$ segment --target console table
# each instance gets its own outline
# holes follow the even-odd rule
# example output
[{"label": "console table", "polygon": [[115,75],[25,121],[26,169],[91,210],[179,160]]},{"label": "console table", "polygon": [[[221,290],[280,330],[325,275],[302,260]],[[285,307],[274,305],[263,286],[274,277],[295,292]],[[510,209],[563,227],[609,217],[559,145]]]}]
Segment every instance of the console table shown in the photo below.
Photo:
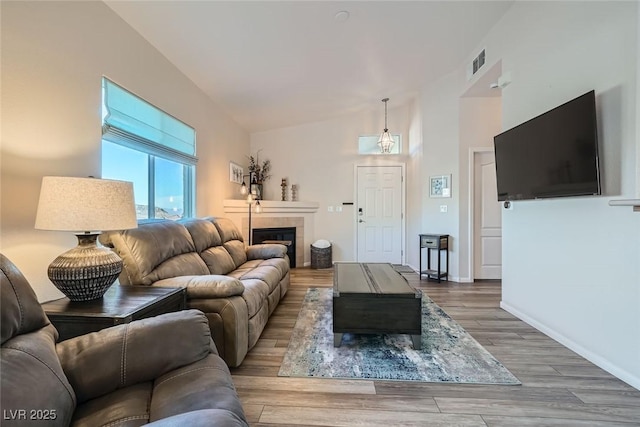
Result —
[{"label": "console table", "polygon": [[166,288],[147,286],[123,286],[116,282],[105,294],[102,298],[90,301],[77,302],[64,298],[44,303],[42,306],[49,319],[59,332],[60,341],[100,330],[109,327],[170,312],[186,309],[186,294],[183,288]]},{"label": "console table", "polygon": [[[446,281],[448,278],[449,256],[448,247],[449,234],[420,234],[419,237],[420,238],[419,273],[421,280],[423,275],[427,276],[427,279],[435,279],[440,283],[443,277]],[[437,254],[437,270],[431,269],[431,250],[435,250]],[[422,250],[426,248],[427,250],[427,269],[422,271]],[[441,252],[445,250],[446,256],[446,270],[441,272]]]}]

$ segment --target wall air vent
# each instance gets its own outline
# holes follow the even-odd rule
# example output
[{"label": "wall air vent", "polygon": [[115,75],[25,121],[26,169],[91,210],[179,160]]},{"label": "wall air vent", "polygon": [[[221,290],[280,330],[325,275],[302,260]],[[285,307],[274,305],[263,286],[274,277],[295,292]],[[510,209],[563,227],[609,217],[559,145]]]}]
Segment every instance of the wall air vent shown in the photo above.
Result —
[{"label": "wall air vent", "polygon": [[485,63],[485,50],[483,49],[477,57],[473,59],[472,66],[472,75],[476,73]]}]

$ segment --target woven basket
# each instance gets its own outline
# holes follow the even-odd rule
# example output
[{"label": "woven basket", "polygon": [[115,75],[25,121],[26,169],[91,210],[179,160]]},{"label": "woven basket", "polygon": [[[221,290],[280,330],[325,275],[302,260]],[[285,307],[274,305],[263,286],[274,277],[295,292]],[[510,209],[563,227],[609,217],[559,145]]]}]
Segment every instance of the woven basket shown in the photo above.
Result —
[{"label": "woven basket", "polygon": [[315,269],[332,268],[332,246],[325,248],[318,248],[312,245],[310,246],[311,252],[311,268]]}]

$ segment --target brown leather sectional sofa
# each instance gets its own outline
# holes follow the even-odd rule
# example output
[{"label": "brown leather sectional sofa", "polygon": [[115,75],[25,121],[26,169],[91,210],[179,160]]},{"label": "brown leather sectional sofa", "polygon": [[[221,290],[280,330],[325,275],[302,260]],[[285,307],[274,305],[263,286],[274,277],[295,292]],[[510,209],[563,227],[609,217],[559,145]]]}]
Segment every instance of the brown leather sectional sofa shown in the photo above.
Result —
[{"label": "brown leather sectional sofa", "polygon": [[111,248],[123,258],[124,266],[119,283],[126,285],[181,287],[186,289],[188,307],[204,312],[209,322],[210,330],[218,352],[230,367],[239,366],[249,350],[255,345],[265,326],[269,317],[287,291],[290,280],[289,263],[285,246],[276,244],[246,246],[238,229],[229,219],[208,217],[175,222],[162,220],[140,224],[137,229],[104,233],[99,237],[102,244]]}]

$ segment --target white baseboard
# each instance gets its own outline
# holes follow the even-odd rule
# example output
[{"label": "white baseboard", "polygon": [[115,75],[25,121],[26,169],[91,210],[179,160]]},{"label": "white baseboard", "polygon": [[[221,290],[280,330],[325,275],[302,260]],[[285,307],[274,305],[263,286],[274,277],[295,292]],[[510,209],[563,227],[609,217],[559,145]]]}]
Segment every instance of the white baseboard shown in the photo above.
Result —
[{"label": "white baseboard", "polygon": [[410,264],[405,265],[410,268],[415,272],[417,273],[419,269],[414,266]]},{"label": "white baseboard", "polygon": [[501,300],[500,307],[536,329],[547,335],[558,342],[596,365],[606,371],[640,391],[640,378],[617,366],[612,364],[607,360],[576,343],[572,340],[561,334],[551,329],[532,318],[505,302]]}]

